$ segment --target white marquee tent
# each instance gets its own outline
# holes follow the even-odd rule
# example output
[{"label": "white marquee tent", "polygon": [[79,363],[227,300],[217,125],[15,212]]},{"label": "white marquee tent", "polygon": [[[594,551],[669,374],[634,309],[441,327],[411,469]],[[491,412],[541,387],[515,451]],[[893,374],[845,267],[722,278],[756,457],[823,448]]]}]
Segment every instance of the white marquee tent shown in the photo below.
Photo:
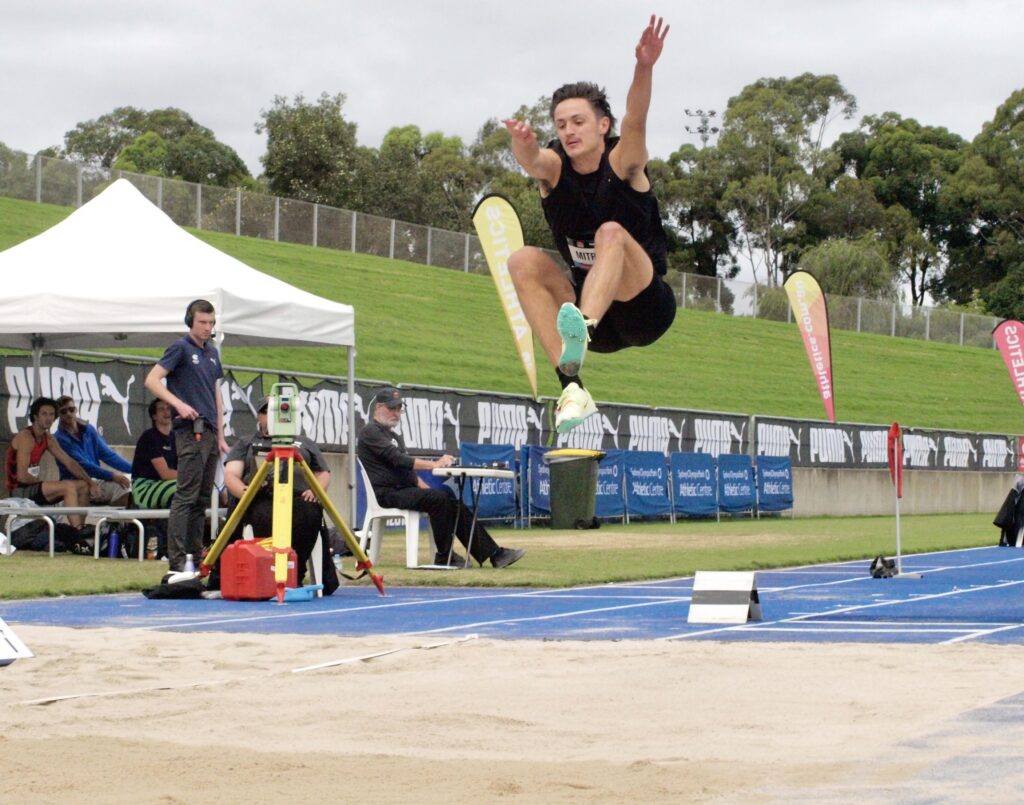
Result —
[{"label": "white marquee tent", "polygon": [[183,314],[188,303],[197,298],[209,299],[217,310],[217,328],[231,345],[325,345],[354,346],[354,313],[352,307],[315,296],[254,269],[189,234],[144,197],[128,180],[120,179],[51,229],[0,253],[0,344],[22,348],[59,348],[162,347],[184,333]]},{"label": "white marquee tent", "polygon": [[[187,233],[140,193],[130,182],[122,178],[49,230],[0,253],[0,345],[34,351],[37,363],[41,349],[114,349],[126,347],[164,347],[187,331],[182,317],[188,304],[199,297],[210,300],[216,308],[218,341],[234,345],[334,345],[346,348],[349,398],[350,445],[354,443],[353,388],[355,328],[353,307],[313,295],[250,267]],[[354,451],[350,451],[350,477],[354,477]]]}]

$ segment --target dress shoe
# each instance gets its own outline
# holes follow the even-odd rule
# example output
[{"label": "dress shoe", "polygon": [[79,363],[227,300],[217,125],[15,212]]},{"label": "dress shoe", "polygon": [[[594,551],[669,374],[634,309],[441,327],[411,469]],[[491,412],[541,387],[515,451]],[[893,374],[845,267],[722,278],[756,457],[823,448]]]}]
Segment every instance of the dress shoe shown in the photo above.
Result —
[{"label": "dress shoe", "polygon": [[499,548],[490,558],[490,562],[494,568],[502,568],[507,567],[513,564],[523,557],[526,553],[525,549]]},{"label": "dress shoe", "polygon": [[449,559],[448,553],[439,553],[435,555],[434,562],[435,565],[455,567],[466,567],[466,559],[453,551]]}]

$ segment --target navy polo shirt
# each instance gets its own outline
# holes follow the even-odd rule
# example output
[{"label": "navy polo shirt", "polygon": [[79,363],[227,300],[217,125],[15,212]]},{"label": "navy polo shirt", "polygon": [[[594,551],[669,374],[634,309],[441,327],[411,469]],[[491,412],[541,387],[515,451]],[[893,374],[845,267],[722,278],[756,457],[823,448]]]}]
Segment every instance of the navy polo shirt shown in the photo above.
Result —
[{"label": "navy polo shirt", "polygon": [[[223,371],[218,352],[210,340],[202,347],[197,346],[191,338],[186,335],[169,346],[158,363],[168,371],[166,381],[168,390],[178,398],[192,407],[214,428],[217,424],[216,381],[223,377]],[[173,421],[175,429],[191,427],[191,423],[176,416]]]}]

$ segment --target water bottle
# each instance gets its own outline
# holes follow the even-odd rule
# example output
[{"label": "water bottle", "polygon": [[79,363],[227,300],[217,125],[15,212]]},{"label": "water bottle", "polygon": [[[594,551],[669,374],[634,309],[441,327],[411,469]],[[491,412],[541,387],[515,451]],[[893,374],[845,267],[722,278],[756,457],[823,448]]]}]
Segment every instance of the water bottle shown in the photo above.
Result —
[{"label": "water bottle", "polygon": [[194,560],[192,554],[187,554],[186,557],[184,569],[184,572],[189,573],[194,573],[196,569],[195,568]]},{"label": "water bottle", "polygon": [[109,532],[108,539],[108,547],[107,556],[110,558],[118,558],[120,555],[120,537],[118,529],[113,529]]}]

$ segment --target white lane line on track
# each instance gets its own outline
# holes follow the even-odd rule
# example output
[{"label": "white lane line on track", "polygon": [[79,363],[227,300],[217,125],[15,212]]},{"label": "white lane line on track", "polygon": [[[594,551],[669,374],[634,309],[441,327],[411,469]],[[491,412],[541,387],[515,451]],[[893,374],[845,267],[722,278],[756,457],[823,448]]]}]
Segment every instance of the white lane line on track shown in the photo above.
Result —
[{"label": "white lane line on track", "polygon": [[[608,595],[580,596],[580,592],[591,590],[607,590],[612,585],[602,584],[564,589],[522,590],[498,593],[482,588],[480,593],[456,595],[400,601],[388,601],[379,603],[311,611],[272,612],[265,614],[197,620],[178,620],[174,622],[132,628],[142,631],[150,631],[234,624],[297,618],[311,618],[395,608],[474,601],[493,601],[498,599],[523,598],[562,598],[589,597],[607,601]],[[620,597],[658,603],[669,603],[689,600],[689,595],[664,595],[658,596],[637,596],[625,595]]]},{"label": "white lane line on track", "polygon": [[952,633],[967,636],[976,634],[978,630],[957,628],[939,628],[935,629],[918,627],[897,629],[862,627],[853,628],[849,627],[826,628],[813,626],[790,627],[773,625],[762,628],[739,630],[759,633],[768,632],[844,634],[939,634]]},{"label": "white lane line on track", "polygon": [[440,633],[461,629],[479,628],[487,626],[531,622],[545,621],[596,613],[617,611],[652,606],[657,606],[679,602],[675,600],[662,600],[635,604],[579,610],[561,613],[554,613],[516,618],[504,618],[463,624],[426,630],[420,630],[401,633],[402,635],[409,636]]},{"label": "white lane line on track", "polygon": [[994,628],[976,631],[975,633],[951,639],[943,642],[942,645],[947,645],[980,638],[989,635],[1023,628],[1024,624],[1016,623],[1018,624],[1009,624]]},{"label": "white lane line on track", "polygon": [[660,637],[655,640],[680,640],[710,634],[741,630],[742,629],[754,631],[782,624],[802,622],[848,612],[854,612],[909,603],[917,604],[923,601],[981,592],[1018,586],[1024,584],[1024,580],[1017,580],[989,585],[918,596],[911,599],[896,599],[837,608],[816,613],[808,613],[789,618],[752,625],[744,624],[701,630],[697,632],[685,633]]}]

